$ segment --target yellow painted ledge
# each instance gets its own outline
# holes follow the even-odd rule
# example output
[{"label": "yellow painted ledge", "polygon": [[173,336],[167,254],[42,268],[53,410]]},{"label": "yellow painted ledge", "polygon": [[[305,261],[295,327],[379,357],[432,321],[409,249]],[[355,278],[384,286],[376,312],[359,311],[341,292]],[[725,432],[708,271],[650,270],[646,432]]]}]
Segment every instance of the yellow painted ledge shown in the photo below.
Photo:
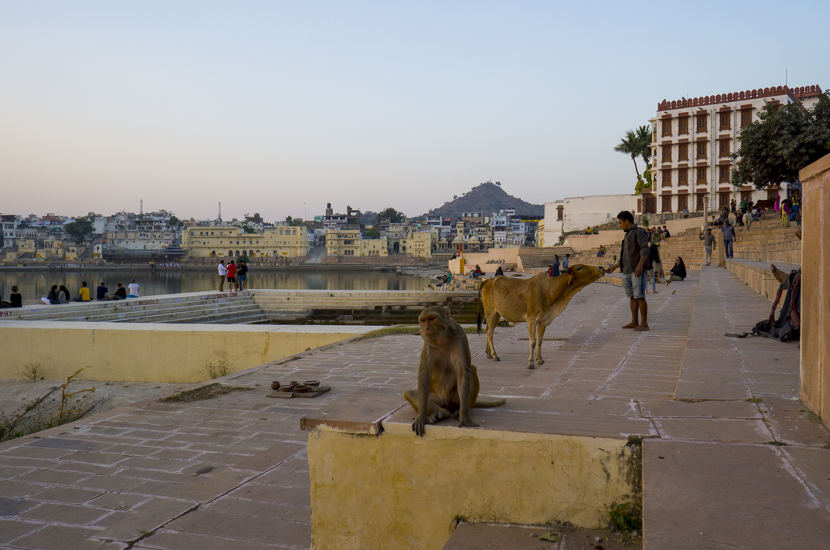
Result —
[{"label": "yellow painted ledge", "polygon": [[3,321],[0,325],[0,348],[2,355],[0,362],[0,379],[23,379],[28,366],[38,366],[41,374],[49,379],[63,379],[84,366],[81,379],[103,381],[166,382],[178,383],[197,382],[211,378],[210,374],[229,374],[284,358],[305,351],[349,339],[380,327],[370,326],[340,326],[144,324],[33,321]]},{"label": "yellow painted ledge", "polygon": [[625,439],[599,438],[438,426],[430,426],[424,438],[415,437],[409,424],[384,422],[382,434],[346,433],[342,428],[321,423],[309,429],[308,456],[311,484],[312,548],[364,549],[373,548],[442,549],[458,521],[532,524],[567,521],[581,527],[606,527],[611,504],[628,500],[636,493],[632,469],[640,467]]}]

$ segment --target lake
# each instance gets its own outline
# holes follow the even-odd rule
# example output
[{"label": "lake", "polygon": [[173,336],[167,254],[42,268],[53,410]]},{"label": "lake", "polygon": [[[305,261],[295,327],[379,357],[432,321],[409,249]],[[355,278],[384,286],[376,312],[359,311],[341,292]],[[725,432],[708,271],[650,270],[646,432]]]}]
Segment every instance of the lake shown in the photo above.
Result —
[{"label": "lake", "polygon": [[[213,268],[207,268],[203,271],[151,271],[145,268],[120,270],[16,271],[0,270],[0,296],[7,301],[12,285],[17,285],[23,296],[23,304],[40,303],[40,298],[46,295],[53,284],[66,285],[73,297],[77,296],[82,281],[86,281],[91,289],[93,299],[99,282],[104,281],[113,294],[119,281],[126,286],[134,278],[141,285],[141,296],[218,290],[218,276]],[[423,290],[429,281],[425,278],[391,272],[323,270],[259,271],[252,267],[248,274],[248,287],[262,289],[286,289],[359,290]]]}]

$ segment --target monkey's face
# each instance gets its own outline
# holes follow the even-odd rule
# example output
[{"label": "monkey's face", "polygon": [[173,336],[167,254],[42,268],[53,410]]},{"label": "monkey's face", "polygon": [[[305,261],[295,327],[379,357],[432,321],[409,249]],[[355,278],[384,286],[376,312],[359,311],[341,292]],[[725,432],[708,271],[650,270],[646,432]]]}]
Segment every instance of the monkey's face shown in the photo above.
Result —
[{"label": "monkey's face", "polygon": [[442,311],[436,308],[428,308],[422,312],[419,316],[420,333],[422,338],[427,344],[439,346],[442,344],[442,336],[446,335],[446,329],[445,316]]}]

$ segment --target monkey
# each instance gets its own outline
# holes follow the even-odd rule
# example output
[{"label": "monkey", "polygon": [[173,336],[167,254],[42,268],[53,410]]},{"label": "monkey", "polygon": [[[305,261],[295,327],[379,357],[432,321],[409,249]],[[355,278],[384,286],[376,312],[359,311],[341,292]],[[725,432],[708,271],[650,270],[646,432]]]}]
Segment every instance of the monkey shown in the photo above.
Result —
[{"label": "monkey", "polygon": [[416,418],[412,425],[413,430],[419,437],[425,434],[425,424],[432,424],[449,417],[459,418],[459,426],[473,427],[478,425],[471,418],[470,409],[474,407],[494,407],[504,404],[506,400],[499,398],[477,399],[480,385],[476,367],[471,363],[471,355],[467,337],[463,329],[452,317],[448,309],[440,306],[425,308],[419,315],[420,334],[424,342],[418,372],[418,390],[406,390],[404,397],[416,411]]}]

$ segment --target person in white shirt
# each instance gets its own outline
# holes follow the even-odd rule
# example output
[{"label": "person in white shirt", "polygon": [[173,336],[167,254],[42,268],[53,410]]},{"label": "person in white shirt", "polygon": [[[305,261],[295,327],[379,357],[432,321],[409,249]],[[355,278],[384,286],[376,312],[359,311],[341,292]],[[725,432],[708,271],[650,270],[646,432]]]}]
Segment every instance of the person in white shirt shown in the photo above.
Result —
[{"label": "person in white shirt", "polygon": [[139,293],[140,285],[133,278],[128,285],[128,291],[127,298],[134,298],[139,297]]},{"label": "person in white shirt", "polygon": [[225,265],[224,260],[220,260],[218,267],[218,274],[220,282],[220,286],[219,290],[222,291],[224,290],[224,284],[227,274],[227,270]]}]

